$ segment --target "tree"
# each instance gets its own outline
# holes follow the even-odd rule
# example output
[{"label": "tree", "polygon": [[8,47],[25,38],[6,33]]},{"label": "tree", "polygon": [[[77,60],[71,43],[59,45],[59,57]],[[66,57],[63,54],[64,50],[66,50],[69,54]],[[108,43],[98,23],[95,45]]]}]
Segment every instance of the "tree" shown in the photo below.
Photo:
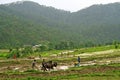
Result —
[{"label": "tree", "polygon": [[32,46],[25,46],[22,52],[23,53],[28,54],[29,53],[33,53],[33,51]]},{"label": "tree", "polygon": [[62,41],[54,47],[56,48],[54,49],[62,49],[60,50],[65,49],[73,49],[74,47],[74,43],[72,42],[66,41]]},{"label": "tree", "polygon": [[116,50],[118,48],[119,42],[115,41],[113,41],[113,44],[115,47]]}]

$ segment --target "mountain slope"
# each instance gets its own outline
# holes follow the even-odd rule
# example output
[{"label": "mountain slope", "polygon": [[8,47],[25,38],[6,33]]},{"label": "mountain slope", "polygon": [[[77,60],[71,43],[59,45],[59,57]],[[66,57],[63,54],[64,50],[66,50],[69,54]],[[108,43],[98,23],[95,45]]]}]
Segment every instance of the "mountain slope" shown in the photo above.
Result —
[{"label": "mountain slope", "polygon": [[120,3],[113,3],[115,4],[101,5],[94,5],[86,9],[80,10],[82,11],[75,12],[70,15],[72,16],[68,18],[68,23],[72,25],[74,25],[72,24],[76,25],[76,29],[75,27],[73,28],[79,31],[81,31],[81,35],[82,34],[88,38],[85,39],[89,38],[88,39],[92,38],[90,39],[93,40],[95,39],[98,43],[98,41],[101,42],[106,42],[110,41],[108,42],[115,40],[120,40],[119,36],[120,24]]},{"label": "mountain slope", "polygon": [[45,26],[47,22],[48,25],[54,25],[54,23],[64,22],[65,17],[67,17],[70,12],[59,10],[56,9],[51,7],[47,7],[40,5],[37,3],[35,3],[30,1],[26,1],[20,4],[11,3],[11,4],[6,7],[8,7],[13,10],[18,11],[16,12],[21,13],[17,16],[21,16],[21,14],[24,18],[28,19],[32,19],[32,21],[42,24],[45,24]]},{"label": "mountain slope", "polygon": [[0,5],[0,47],[6,47],[19,45],[20,46],[27,44],[38,44],[43,41],[47,42],[51,42],[55,44],[59,43],[61,41],[71,41],[77,44],[94,44],[102,44],[114,41],[115,40],[120,41],[120,36],[119,38],[120,31],[119,33],[120,27],[120,3],[116,3],[104,5],[94,5],[85,9],[81,10],[77,12],[72,13],[65,11],[54,9],[56,8],[42,6],[37,3],[29,1],[25,1],[21,3],[15,3]]}]

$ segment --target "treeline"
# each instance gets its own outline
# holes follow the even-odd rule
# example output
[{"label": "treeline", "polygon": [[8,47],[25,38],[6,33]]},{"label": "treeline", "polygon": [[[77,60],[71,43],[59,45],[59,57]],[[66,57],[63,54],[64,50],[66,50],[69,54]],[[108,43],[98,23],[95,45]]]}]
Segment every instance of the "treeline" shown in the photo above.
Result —
[{"label": "treeline", "polygon": [[[8,54],[7,58],[18,58],[27,56],[31,54],[37,53],[38,51],[39,55],[40,58],[41,54],[40,53],[45,51],[58,50],[68,50],[80,48],[78,49],[82,48],[92,47],[97,47],[104,46],[102,45],[98,44],[100,45],[88,44],[86,45],[85,43],[84,47],[82,46],[84,45],[74,46],[76,45],[72,42],[68,41],[61,41],[60,43],[54,46],[54,45],[51,44],[53,43],[49,43],[45,44],[47,43],[43,44],[40,44],[32,46],[33,45],[24,45],[23,47],[9,48],[9,56]],[[107,45],[113,45],[114,47],[112,48],[116,49],[120,48],[119,44],[120,46],[120,42],[116,41],[112,41],[114,42],[104,44],[105,47]]]},{"label": "treeline", "polygon": [[55,45],[51,44],[53,43],[49,43],[45,44],[47,43],[43,44],[40,44],[32,46],[33,45],[24,45],[23,47],[9,48],[9,52],[10,54],[6,57],[9,58],[16,58],[23,57],[23,56],[38,52],[48,51],[53,50],[65,50],[74,49],[75,47],[73,43],[71,42],[66,42],[68,41],[64,42],[66,41],[62,42],[64,41],[60,42],[59,44]]}]

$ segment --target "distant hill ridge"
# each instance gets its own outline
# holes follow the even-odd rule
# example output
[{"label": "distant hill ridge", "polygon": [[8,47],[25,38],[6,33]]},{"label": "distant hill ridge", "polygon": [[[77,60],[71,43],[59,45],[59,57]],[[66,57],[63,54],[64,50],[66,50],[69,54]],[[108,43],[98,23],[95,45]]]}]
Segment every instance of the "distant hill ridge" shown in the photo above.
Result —
[{"label": "distant hill ridge", "polygon": [[56,9],[52,7],[47,7],[34,2],[29,1],[25,1],[23,2],[12,3],[8,4],[0,5],[0,48],[5,47],[16,46],[21,46],[26,44],[30,44],[35,45],[33,44],[38,44],[44,41],[47,42],[51,42],[55,44],[59,43],[61,41],[71,41],[77,44],[91,43],[92,44],[102,44],[114,41],[119,41],[120,39],[119,35],[120,33],[120,3],[114,3],[103,5],[94,5],[82,10],[75,12],[72,13],[68,11],[60,10]]}]

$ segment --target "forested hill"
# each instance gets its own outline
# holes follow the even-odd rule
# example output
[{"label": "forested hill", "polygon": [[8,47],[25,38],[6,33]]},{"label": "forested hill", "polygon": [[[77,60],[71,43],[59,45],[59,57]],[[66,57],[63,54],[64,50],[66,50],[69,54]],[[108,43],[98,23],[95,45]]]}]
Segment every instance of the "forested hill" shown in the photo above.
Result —
[{"label": "forested hill", "polygon": [[0,48],[14,46],[31,45],[38,44],[42,42],[50,42],[54,44],[54,45],[59,43],[61,41],[71,41],[77,44],[82,44],[87,43],[94,44],[92,43],[98,44],[102,44],[114,41],[115,40],[119,41],[120,40],[119,33],[120,35],[119,29],[120,31],[120,3],[116,3],[104,5],[94,5],[80,11],[71,13],[71,12],[60,10],[56,9],[52,7],[47,7],[34,2],[29,1],[25,1],[23,2],[19,2],[1,5],[0,6]]},{"label": "forested hill", "polygon": [[95,41],[94,40],[98,42],[100,41],[101,42],[110,42],[114,40],[115,40],[119,41],[120,39],[119,35],[120,25],[120,3],[111,3],[113,4],[101,5],[94,5],[87,8],[79,11],[77,12],[72,13],[70,17],[68,19],[68,23],[75,26],[74,27],[74,28],[77,32],[81,30],[81,32],[80,32],[84,37],[85,38],[86,36],[86,39],[91,39],[91,41]]}]

